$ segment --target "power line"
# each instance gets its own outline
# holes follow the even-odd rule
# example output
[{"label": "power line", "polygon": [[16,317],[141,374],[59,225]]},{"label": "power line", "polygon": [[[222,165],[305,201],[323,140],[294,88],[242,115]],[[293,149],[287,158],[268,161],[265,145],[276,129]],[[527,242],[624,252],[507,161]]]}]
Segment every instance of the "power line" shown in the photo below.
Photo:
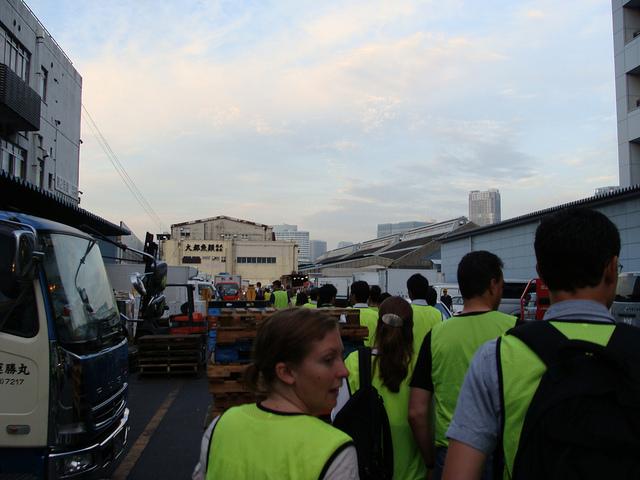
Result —
[{"label": "power line", "polygon": [[85,119],[87,124],[94,132],[102,149],[127,188],[145,212],[149,217],[151,221],[159,227],[161,232],[166,231],[164,224],[160,218],[138,188],[133,180],[129,175],[122,164],[93,119],[86,108],[83,103],[82,107],[85,114]]}]

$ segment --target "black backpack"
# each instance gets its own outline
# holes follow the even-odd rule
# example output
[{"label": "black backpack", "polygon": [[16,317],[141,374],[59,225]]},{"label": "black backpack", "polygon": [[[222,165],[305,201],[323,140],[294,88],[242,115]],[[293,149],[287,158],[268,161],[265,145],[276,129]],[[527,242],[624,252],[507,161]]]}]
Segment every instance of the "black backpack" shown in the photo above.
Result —
[{"label": "black backpack", "polygon": [[526,323],[507,332],[522,340],[547,366],[526,414],[514,463],[513,480],[540,479],[618,479],[640,479],[640,329],[624,324],[617,324],[606,347],[590,342],[568,339],[547,321]]},{"label": "black backpack", "polygon": [[362,480],[384,480],[391,479],[393,475],[393,450],[389,422],[382,398],[375,387],[371,384],[371,349],[365,347],[358,350],[359,360],[359,366],[360,388],[349,400],[337,414],[334,420],[333,425],[351,436],[357,449],[359,475]]}]

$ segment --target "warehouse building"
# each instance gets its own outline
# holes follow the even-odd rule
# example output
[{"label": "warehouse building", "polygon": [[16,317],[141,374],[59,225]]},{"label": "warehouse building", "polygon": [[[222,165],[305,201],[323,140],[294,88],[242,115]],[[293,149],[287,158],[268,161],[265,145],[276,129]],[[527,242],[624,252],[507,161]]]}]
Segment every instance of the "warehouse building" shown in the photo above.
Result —
[{"label": "warehouse building", "polygon": [[622,245],[620,260],[624,272],[640,271],[640,185],[617,190],[608,193],[587,198],[507,220],[500,223],[462,232],[453,232],[440,239],[441,249],[442,273],[446,282],[457,283],[457,266],[462,257],[470,251],[487,250],[499,256],[504,263],[504,275],[506,279],[518,279],[527,280],[536,277],[534,244],[535,232],[542,218],[546,215],[570,207],[588,207],[602,212],[616,224],[620,232]]},{"label": "warehouse building", "polygon": [[440,269],[440,237],[462,229],[474,228],[476,224],[469,224],[466,217],[459,217],[413,229],[402,233],[398,233],[331,250],[319,257],[314,265],[301,270],[310,275],[331,276],[350,276],[355,273],[366,271],[377,271],[389,268],[410,269],[433,269],[437,273]]},{"label": "warehouse building", "polygon": [[170,265],[185,265],[198,267],[199,272],[213,276],[222,272],[239,275],[251,283],[260,282],[267,285],[273,281],[296,270],[298,263],[298,248],[294,242],[276,240],[271,226],[224,216],[215,217],[171,225],[171,234],[160,241],[160,257]]}]

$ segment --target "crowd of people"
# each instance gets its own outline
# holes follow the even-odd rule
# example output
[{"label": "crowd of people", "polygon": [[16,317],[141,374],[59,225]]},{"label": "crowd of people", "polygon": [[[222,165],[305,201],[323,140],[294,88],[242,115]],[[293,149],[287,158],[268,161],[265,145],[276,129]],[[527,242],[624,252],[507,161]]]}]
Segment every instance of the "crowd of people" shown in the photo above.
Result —
[{"label": "crowd of people", "polygon": [[[434,305],[433,293],[426,278],[414,274],[407,283],[410,302],[400,297],[386,297],[378,287],[355,281],[351,289],[351,306],[360,310],[360,323],[368,327],[373,383],[383,400],[391,429],[394,479],[587,478],[640,478],[640,460],[636,460],[640,437],[640,352],[640,331],[634,327],[615,324],[609,309],[615,297],[621,243],[617,228],[605,215],[588,209],[571,209],[545,217],[536,230],[534,247],[538,274],[549,288],[551,303],[543,321],[526,323],[498,311],[504,282],[501,259],[489,251],[473,251],[462,257],[456,272],[463,303],[463,310],[447,320]],[[193,478],[360,479],[357,449],[349,436],[329,423],[360,388],[358,350],[345,357],[337,321],[323,308],[334,305],[336,288],[327,284],[294,299],[274,282],[273,305],[281,309],[262,324],[255,342],[253,361],[247,369],[247,383],[256,391],[266,392],[266,398],[258,403],[232,408],[213,421],[203,437],[201,457]],[[593,417],[606,399],[607,425]],[[593,391],[586,387],[599,378]],[[440,301],[449,302],[446,291]],[[551,438],[542,446],[540,438]]]}]

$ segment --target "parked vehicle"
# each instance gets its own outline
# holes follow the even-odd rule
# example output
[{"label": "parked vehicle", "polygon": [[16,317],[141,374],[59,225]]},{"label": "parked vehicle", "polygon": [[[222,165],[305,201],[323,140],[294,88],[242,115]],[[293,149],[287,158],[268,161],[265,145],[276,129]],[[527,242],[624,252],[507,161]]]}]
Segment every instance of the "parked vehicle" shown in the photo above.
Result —
[{"label": "parked vehicle", "polygon": [[615,300],[611,308],[611,312],[616,322],[629,324],[640,327],[640,272],[626,272],[619,274]]},{"label": "parked vehicle", "polygon": [[520,303],[520,311],[519,316],[524,321],[542,320],[546,311],[550,305],[549,291],[547,287],[540,278],[529,280],[521,296]]},{"label": "parked vehicle", "polygon": [[457,295],[456,296],[452,296],[452,314],[456,314],[462,311],[464,307],[464,301],[462,297],[463,296]]},{"label": "parked vehicle", "polygon": [[521,298],[529,282],[528,280],[514,280],[506,279],[504,283],[502,299],[500,304],[498,310],[504,313],[516,316],[521,315]]},{"label": "parked vehicle", "polygon": [[221,273],[214,276],[214,283],[219,299],[226,301],[239,301],[242,297],[242,289],[241,291],[242,281],[240,275],[233,275],[226,273]]},{"label": "parked vehicle", "polygon": [[108,477],[110,468],[124,450],[129,430],[128,387],[128,347],[125,333],[96,239],[84,232],[70,226],[27,215],[0,211],[0,387],[0,478],[65,478]]},{"label": "parked vehicle", "polygon": [[438,279],[438,273],[436,270],[428,269],[386,269],[378,271],[379,279],[378,284],[383,292],[385,291],[394,296],[400,296],[408,299],[408,294],[406,284],[408,278],[417,273],[421,274],[428,280],[430,285],[432,285],[436,283]]}]

